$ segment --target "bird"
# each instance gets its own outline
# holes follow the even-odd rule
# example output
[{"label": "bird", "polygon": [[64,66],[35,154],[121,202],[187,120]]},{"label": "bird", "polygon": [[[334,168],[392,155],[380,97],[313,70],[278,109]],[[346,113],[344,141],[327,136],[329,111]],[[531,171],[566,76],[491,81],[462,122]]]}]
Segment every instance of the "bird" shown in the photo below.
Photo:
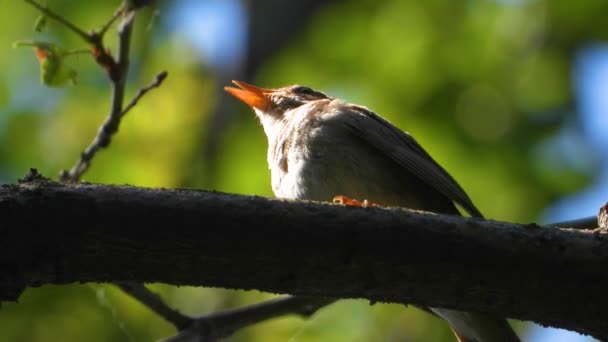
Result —
[{"label": "bird", "polygon": [[[233,80],[237,87],[225,86],[224,90],[251,107],[260,121],[268,141],[267,160],[271,175],[272,190],[276,197],[301,200],[326,201],[336,201],[351,205],[396,206],[450,215],[462,215],[456,204],[473,217],[483,217],[468,195],[452,176],[424,150],[422,146],[409,134],[366,107],[335,98],[306,86],[296,84],[277,88],[261,88],[242,81]],[[460,311],[442,308],[428,308],[433,313],[447,321],[459,342],[469,342],[520,341],[506,319],[487,314]]]}]

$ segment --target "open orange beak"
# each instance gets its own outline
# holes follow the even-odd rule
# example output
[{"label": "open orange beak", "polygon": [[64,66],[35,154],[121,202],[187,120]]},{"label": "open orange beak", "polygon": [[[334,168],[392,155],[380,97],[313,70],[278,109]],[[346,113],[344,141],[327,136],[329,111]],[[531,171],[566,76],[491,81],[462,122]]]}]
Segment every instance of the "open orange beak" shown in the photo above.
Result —
[{"label": "open orange beak", "polygon": [[245,103],[250,106],[256,108],[260,110],[267,110],[273,102],[266,96],[270,94],[275,91],[273,89],[259,88],[244,82],[240,81],[233,80],[232,82],[240,88],[230,87],[223,87],[229,93]]}]

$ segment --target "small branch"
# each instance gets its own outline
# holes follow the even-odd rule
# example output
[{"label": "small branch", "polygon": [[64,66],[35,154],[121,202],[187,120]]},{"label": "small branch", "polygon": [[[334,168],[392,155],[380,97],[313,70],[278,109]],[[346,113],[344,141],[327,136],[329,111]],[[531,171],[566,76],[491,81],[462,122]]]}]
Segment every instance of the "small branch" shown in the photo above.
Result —
[{"label": "small branch", "polygon": [[122,14],[124,10],[124,6],[120,6],[115,12],[108,22],[101,27],[96,33],[100,36],[104,36],[107,31],[111,26]]},{"label": "small branch", "polygon": [[174,325],[178,330],[182,330],[191,325],[194,320],[182,314],[166,305],[159,295],[150,290],[140,283],[132,282],[115,282],[114,284],[128,294]]},{"label": "small branch", "polygon": [[111,141],[112,136],[117,132],[122,117],[131,109],[136,105],[140,98],[144,96],[148,91],[154,88],[159,87],[167,76],[167,72],[163,71],[157,75],[151,84],[139,90],[137,94],[123,110],[118,109],[122,106],[117,104],[121,102],[124,95],[124,87],[120,87],[115,83],[113,95],[112,111],[98,131],[97,135],[92,142],[81,155],[80,159],[70,171],[62,171],[58,179],[63,182],[77,182],[80,178],[87,170],[92,159],[101,148],[108,146]]},{"label": "small branch", "polygon": [[125,81],[129,65],[129,50],[133,21],[135,12],[130,12],[126,17],[119,30],[119,50],[116,70],[117,74],[111,77],[113,86],[111,110],[91,144],[85,149],[78,161],[69,172],[64,170],[60,174],[59,179],[63,182],[77,182],[80,178],[87,170],[90,165],[92,159],[100,149],[106,147],[110,144],[112,136],[117,132],[122,118],[148,91],[161,85],[167,75],[166,71],[159,73],[151,84],[139,90],[133,100],[123,109],[124,96],[125,90]]},{"label": "small branch", "polygon": [[125,17],[118,31],[119,41],[119,45],[118,56],[116,62],[117,67],[115,71],[115,75],[110,75],[113,87],[111,112],[109,117],[117,119],[116,126],[112,129],[117,130],[123,103],[125,86],[129,65],[129,57],[131,37],[133,26],[135,12],[131,11]]},{"label": "small branch", "polygon": [[181,331],[175,336],[162,340],[166,342],[205,341],[213,341],[229,336],[239,329],[273,318],[289,314],[297,314],[303,316],[310,316],[323,307],[333,303],[335,299],[312,297],[286,297],[272,300],[241,308],[214,313],[194,320],[189,328]]},{"label": "small branch", "polygon": [[289,297],[271,300],[242,308],[224,311],[197,318],[191,318],[182,314],[168,306],[158,295],[141,284],[134,282],[114,282],[115,285],[166,320],[174,325],[179,332],[176,336],[166,339],[167,342],[190,341],[195,337],[199,337],[204,341],[227,337],[239,329],[270,319],[289,314],[298,314],[302,316],[309,316],[321,308],[334,302],[334,299],[315,297]]},{"label": "small branch", "polygon": [[[114,81],[120,78],[120,62],[115,60],[110,53],[104,46],[103,41],[103,37],[109,28],[121,15],[125,13],[125,6],[122,4],[110,19],[101,29],[88,32],[86,32],[75,25],[60,15],[54,12],[47,7],[32,0],[25,0],[25,2],[30,4],[37,9],[43,14],[56,20],[74,32],[90,45],[92,54],[96,62],[105,69],[111,80]],[[131,22],[134,11],[128,11],[127,16]]]},{"label": "small branch", "polygon": [[156,76],[152,83],[145,87],[140,89],[132,100],[125,106],[120,115],[122,117],[135,106],[138,102],[146,93],[154,88],[159,87],[167,76],[168,75],[167,71],[163,71],[156,75]]},{"label": "small branch", "polygon": [[[123,110],[126,78],[128,73],[130,44],[135,12],[135,8],[126,8],[124,2],[106,24],[100,30],[87,33],[60,15],[33,0],[24,0],[47,16],[60,22],[78,35],[92,46],[91,52],[97,63],[105,69],[112,83],[112,100],[110,112],[99,129],[97,134],[92,142],[81,154],[80,158],[70,171],[62,170],[58,179],[63,182],[77,182],[89,167],[92,159],[100,149],[109,145],[112,137],[117,131],[122,117],[135,106],[142,96],[152,89],[159,86],[167,76],[167,71],[159,73],[152,84],[139,90],[134,99]],[[121,15],[124,15],[123,21],[119,28],[119,45],[118,56],[116,61],[103,46],[103,36],[109,28]],[[69,54],[82,52],[82,50],[74,50]]]},{"label": "small branch", "polygon": [[63,56],[68,56],[82,54],[91,54],[91,50],[87,49],[76,49],[74,50],[70,50],[65,52]]},{"label": "small branch", "polygon": [[95,44],[96,42],[94,37],[90,34],[81,29],[62,16],[48,8],[48,7],[40,4],[32,0],[23,0],[28,3],[37,9],[42,13],[51,18],[57,21],[71,30],[76,34],[80,36],[82,39],[91,44]]}]

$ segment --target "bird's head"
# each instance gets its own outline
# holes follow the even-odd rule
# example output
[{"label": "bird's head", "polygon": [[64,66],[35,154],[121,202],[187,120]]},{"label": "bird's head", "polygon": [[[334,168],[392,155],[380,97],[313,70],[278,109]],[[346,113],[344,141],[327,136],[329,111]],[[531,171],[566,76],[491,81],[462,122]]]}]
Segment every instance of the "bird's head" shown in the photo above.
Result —
[{"label": "bird's head", "polygon": [[258,116],[262,119],[266,117],[274,119],[279,119],[288,111],[318,100],[327,99],[331,98],[323,93],[312,89],[306,86],[296,85],[273,89],[265,88],[260,88],[241,81],[234,81],[232,82],[240,88],[232,87],[223,88],[229,93],[253,108]]}]

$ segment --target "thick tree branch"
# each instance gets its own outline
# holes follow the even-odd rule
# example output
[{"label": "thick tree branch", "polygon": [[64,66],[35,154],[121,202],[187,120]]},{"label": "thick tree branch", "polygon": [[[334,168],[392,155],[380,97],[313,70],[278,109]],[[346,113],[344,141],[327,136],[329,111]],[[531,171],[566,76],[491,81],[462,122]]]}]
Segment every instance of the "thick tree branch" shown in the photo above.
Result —
[{"label": "thick tree branch", "polygon": [[600,339],[608,339],[608,329],[603,318],[608,302],[608,273],[608,239],[604,232],[541,227],[535,224],[515,224],[417,212],[394,208],[355,208],[323,203],[297,202],[203,191],[146,189],[124,186],[84,185],[62,185],[41,179],[30,179],[23,184],[0,187],[0,261],[3,271],[0,277],[0,298],[14,301],[25,287],[46,283],[135,281],[259,290],[308,296],[358,298],[496,313],[506,317],[528,320],[590,334]]}]

